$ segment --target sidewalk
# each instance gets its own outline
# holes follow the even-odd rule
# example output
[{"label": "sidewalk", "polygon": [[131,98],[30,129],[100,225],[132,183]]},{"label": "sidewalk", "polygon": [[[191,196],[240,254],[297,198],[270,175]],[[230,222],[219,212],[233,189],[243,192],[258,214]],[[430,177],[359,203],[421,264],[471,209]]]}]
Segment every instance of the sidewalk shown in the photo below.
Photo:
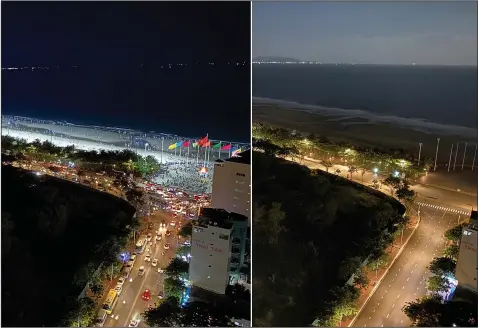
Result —
[{"label": "sidewalk", "polygon": [[387,249],[386,252],[389,257],[389,262],[387,266],[378,270],[377,273],[373,270],[367,270],[367,276],[370,282],[368,286],[362,290],[356,305],[359,311],[356,315],[343,318],[340,327],[348,327],[352,325],[356,318],[360,313],[362,309],[366,304],[380,284],[383,278],[385,277],[389,270],[406,246],[411,237],[418,226],[418,217],[414,216],[411,216],[409,225],[404,229],[403,238],[403,243],[401,246],[402,237],[400,234]]}]

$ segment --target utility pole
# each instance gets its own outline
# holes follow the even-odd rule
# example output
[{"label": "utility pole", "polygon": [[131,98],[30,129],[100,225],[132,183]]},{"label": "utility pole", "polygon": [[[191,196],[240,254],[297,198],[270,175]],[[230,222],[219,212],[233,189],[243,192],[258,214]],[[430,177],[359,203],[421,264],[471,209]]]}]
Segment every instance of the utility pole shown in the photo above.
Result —
[{"label": "utility pole", "polygon": [[453,170],[455,170],[456,163],[458,150],[459,146],[459,144],[457,141],[457,145],[455,154],[454,165]]},{"label": "utility pole", "polygon": [[478,144],[475,145],[475,149],[474,156],[472,166],[472,172],[474,168],[475,159],[476,157],[477,147],[478,149]]}]

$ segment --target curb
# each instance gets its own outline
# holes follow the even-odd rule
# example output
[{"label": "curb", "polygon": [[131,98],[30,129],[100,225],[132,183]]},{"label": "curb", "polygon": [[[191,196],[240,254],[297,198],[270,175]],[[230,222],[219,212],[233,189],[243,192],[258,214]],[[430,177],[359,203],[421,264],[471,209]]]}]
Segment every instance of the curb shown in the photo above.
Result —
[{"label": "curb", "polygon": [[367,298],[360,308],[357,313],[348,326],[348,327],[352,327],[360,313],[367,304],[370,299],[374,294],[380,285],[383,280],[387,275],[390,269],[401,254],[411,238],[413,236],[419,225],[421,220],[419,218],[418,222],[413,230],[410,235],[400,249],[392,261],[390,265],[376,284]]}]

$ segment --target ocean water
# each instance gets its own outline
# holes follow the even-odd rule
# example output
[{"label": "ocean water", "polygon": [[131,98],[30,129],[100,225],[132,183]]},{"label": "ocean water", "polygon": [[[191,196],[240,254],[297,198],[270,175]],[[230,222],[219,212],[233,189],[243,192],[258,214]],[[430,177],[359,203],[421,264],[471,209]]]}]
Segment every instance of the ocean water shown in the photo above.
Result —
[{"label": "ocean water", "polygon": [[250,139],[250,69],[248,65],[212,67],[205,65],[197,67],[148,68],[98,67],[63,68],[47,71],[2,71],[2,113],[6,114],[54,120],[64,120],[75,124],[115,126],[145,131],[153,131],[178,135],[186,137],[199,137],[208,133],[211,138],[217,140],[230,140],[247,143]]},{"label": "ocean water", "polygon": [[252,91],[254,103],[270,103],[291,108],[298,108],[319,114],[333,117],[337,120],[358,117],[367,119],[369,123],[385,122],[425,132],[462,135],[468,138],[476,138],[477,118],[477,67],[447,67],[360,65],[299,65],[255,64],[252,70]]}]

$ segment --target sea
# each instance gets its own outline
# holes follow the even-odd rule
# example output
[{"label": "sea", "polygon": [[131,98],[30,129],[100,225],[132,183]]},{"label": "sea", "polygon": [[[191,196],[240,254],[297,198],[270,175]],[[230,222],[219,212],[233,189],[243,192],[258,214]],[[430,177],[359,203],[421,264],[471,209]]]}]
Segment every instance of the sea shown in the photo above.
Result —
[{"label": "sea", "polygon": [[54,67],[48,70],[40,69],[2,70],[2,97],[1,102],[3,114],[30,117],[46,120],[60,120],[76,124],[120,127],[149,132],[165,133],[194,138],[209,134],[211,139],[244,142],[250,142],[250,67],[247,63],[241,66],[235,65],[205,65],[143,67],[107,66]]},{"label": "sea", "polygon": [[477,67],[445,66],[397,66],[375,65],[331,65],[309,64],[254,64],[252,70],[252,87],[253,103],[270,104],[304,110],[326,116],[349,118],[355,117],[365,119],[370,123],[379,123],[384,122],[428,133],[463,135],[468,138],[477,139]]}]

